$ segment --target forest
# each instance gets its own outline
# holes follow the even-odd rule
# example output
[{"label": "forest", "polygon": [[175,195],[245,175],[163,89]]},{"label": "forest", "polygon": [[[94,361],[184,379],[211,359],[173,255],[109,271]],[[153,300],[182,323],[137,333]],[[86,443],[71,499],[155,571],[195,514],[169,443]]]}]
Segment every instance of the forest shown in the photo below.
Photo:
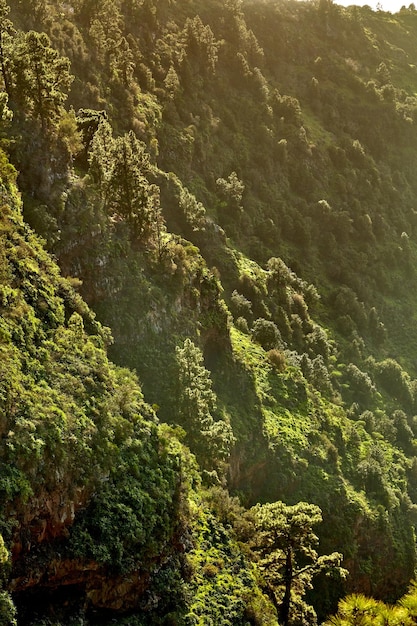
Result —
[{"label": "forest", "polygon": [[417,11],[413,3],[394,14],[364,6],[343,7],[325,0],[0,0],[0,626],[407,626],[417,622]]}]

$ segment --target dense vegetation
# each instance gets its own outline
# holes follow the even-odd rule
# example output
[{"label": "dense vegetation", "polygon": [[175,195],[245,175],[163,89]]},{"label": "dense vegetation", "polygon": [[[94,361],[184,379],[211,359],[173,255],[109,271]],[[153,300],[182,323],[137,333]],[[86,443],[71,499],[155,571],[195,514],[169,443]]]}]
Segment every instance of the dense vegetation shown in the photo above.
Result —
[{"label": "dense vegetation", "polygon": [[341,8],[330,1],[215,0],[0,0],[0,197],[0,624],[155,624],[212,625],[414,623],[417,504],[417,361],[415,357],[417,228],[417,13],[413,4],[394,15],[364,7]]}]

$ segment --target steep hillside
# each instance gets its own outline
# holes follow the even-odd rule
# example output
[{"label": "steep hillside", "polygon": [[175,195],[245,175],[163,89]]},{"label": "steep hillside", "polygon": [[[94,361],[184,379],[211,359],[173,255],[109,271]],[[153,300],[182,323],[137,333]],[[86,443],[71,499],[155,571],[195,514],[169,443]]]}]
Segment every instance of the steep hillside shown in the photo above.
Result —
[{"label": "steep hillside", "polygon": [[215,507],[203,493],[195,461],[169,428],[159,426],[153,410],[144,401],[136,377],[128,370],[115,367],[108,361],[105,349],[111,339],[110,332],[96,321],[95,316],[74,290],[22,220],[19,199],[14,184],[15,173],[2,154],[2,208],[0,222],[1,286],[1,324],[0,585],[0,624],[15,624],[16,610],[19,624],[79,623],[84,619],[106,619],[134,611],[137,624],[188,623],[193,615],[216,622],[226,597],[237,624],[248,614],[269,614],[272,624],[274,612],[258,586],[256,572],[230,532],[214,514]]},{"label": "steep hillside", "polygon": [[[40,537],[67,541],[72,557],[88,559],[91,572],[72,586],[96,584],[95,568],[111,565],[119,577],[134,545],[133,570],[144,557],[146,573],[134,583],[153,598],[161,591],[148,591],[149,572],[156,563],[177,562],[156,584],[167,590],[162,619],[182,623],[255,623],[264,610],[272,623],[315,624],[305,599],[323,619],[345,592],[362,592],[391,603],[406,591],[416,566],[415,530],[417,495],[417,363],[413,340],[416,331],[417,141],[417,13],[412,5],[396,15],[355,7],[344,9],[330,2],[180,0],[24,1],[0,4],[0,69],[4,90],[1,102],[2,147],[17,170],[25,221],[44,238],[66,281],[43,249],[12,254],[5,243],[3,284],[10,313],[2,312],[9,335],[4,383],[13,377],[26,442],[20,452],[6,441],[4,454],[21,454],[22,466],[5,474],[10,497],[33,490],[33,480],[59,491],[72,512],[55,536],[44,521]],[[259,554],[264,518],[255,506],[248,517],[231,496],[238,494],[243,507],[282,500],[290,509],[300,501],[320,506],[323,522],[318,531],[321,553],[343,553],[346,582],[318,576],[311,591],[293,588],[293,612],[286,623],[284,577],[255,579],[264,564]],[[109,506],[116,488],[121,508],[143,502],[148,482],[156,481],[142,519],[122,517],[128,544],[107,545],[121,512]],[[34,510],[24,502],[14,518],[31,537],[51,507],[41,488]],[[190,526],[194,530],[193,575],[181,560],[178,535]],[[157,619],[143,599],[114,606],[99,599],[108,610],[143,611],[135,623]],[[233,618],[219,617],[222,592],[244,603]],[[14,549],[14,571],[23,573],[31,556],[27,546]],[[174,604],[175,580],[187,586],[182,610]],[[192,488],[187,472],[197,475],[186,446],[195,454],[202,482]],[[198,549],[224,552],[196,568]],[[246,563],[232,591],[227,591],[236,559]],[[12,189],[6,199],[5,220],[19,205]],[[220,606],[210,604],[206,582],[216,586]],[[46,611],[49,598],[36,575],[30,587],[41,590]],[[19,577],[13,573],[8,589],[20,597]],[[117,487],[128,467],[133,483]],[[88,471],[74,481],[81,457]],[[180,471],[177,454],[187,458],[187,471]],[[22,546],[10,528],[5,540]],[[4,156],[3,177],[14,175]],[[56,593],[66,583],[60,577],[52,582]],[[199,522],[189,503],[199,500]],[[27,228],[17,216],[18,226],[11,239]],[[55,438],[48,444],[49,422],[53,421]],[[67,451],[61,461],[54,440]],[[117,367],[106,361],[105,346]],[[36,240],[26,229],[25,242]],[[21,619],[31,622],[30,608]],[[223,527],[221,542],[214,529]],[[187,593],[199,598],[193,606]]]}]

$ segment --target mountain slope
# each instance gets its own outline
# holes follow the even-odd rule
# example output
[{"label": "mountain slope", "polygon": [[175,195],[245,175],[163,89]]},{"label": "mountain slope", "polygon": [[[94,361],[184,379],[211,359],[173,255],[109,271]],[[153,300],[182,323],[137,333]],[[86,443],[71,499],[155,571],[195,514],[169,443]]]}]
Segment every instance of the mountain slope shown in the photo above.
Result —
[{"label": "mountain slope", "polygon": [[[97,322],[94,315],[65,278],[22,219],[20,203],[13,180],[13,170],[4,158],[2,167],[1,256],[1,424],[0,521],[2,554],[0,603],[2,624],[14,624],[14,609],[7,592],[11,593],[18,610],[18,623],[37,623],[48,616],[64,620],[83,615],[114,615],[134,610],[148,623],[159,623],[168,614],[184,620],[190,612],[216,616],[225,593],[236,605],[234,612],[238,621],[254,600],[268,613],[268,602],[263,598],[250,564],[199,494],[199,477],[194,460],[169,429],[160,427],[152,409],[144,403],[138,381],[130,371],[113,366],[107,359],[105,348],[111,339],[109,331]],[[222,579],[205,582],[204,568],[211,568],[211,562],[222,562]],[[200,594],[210,593],[211,601],[202,609],[195,605],[187,587]],[[207,523],[210,527],[211,554],[200,553],[201,532],[207,537]]]},{"label": "mountain slope", "polygon": [[[3,17],[3,81],[14,120],[3,119],[4,144],[19,174],[25,219],[45,237],[64,274],[79,278],[79,291],[115,338],[108,352],[119,366],[136,369],[146,398],[163,422],[185,428],[184,440],[196,455],[206,485],[226,487],[249,506],[259,501],[314,502],[322,507],[321,551],[342,551],[350,575],[344,589],[319,579],[310,598],[322,618],[344,591],[361,591],[391,602],[405,591],[415,568],[416,436],[415,294],[416,217],[415,208],[416,14],[412,7],[394,15],[324,2],[151,2],[61,3],[41,0],[31,12],[23,1],[10,8],[15,32]],[[109,399],[106,383],[118,388],[120,374],[96,352],[107,339],[94,317],[64,280],[57,278],[64,301],[55,313],[44,294],[39,304],[59,330],[61,346],[50,360],[74,366],[65,351],[75,348],[92,361],[82,376],[94,383],[69,385],[86,406],[84,443],[92,415],[103,415],[103,432],[88,454],[113,468],[125,443],[113,440],[128,425],[107,423],[107,415],[121,412],[117,393]],[[113,557],[91,539],[100,527],[112,489],[111,483],[87,520],[76,525],[88,557],[123,561],[125,546]],[[16,370],[23,347],[44,340],[38,320],[30,326],[21,312],[24,341],[12,351]],[[167,489],[160,485],[154,507],[174,506],[174,470],[167,468]],[[28,78],[37,76],[33,45],[45,63],[41,73],[46,97],[35,98]],[[41,371],[43,384],[60,383],[59,365],[48,371],[35,350],[33,369]],[[38,263],[23,276],[37,290]],[[186,350],[196,378],[183,376]],[[65,414],[75,400],[59,399]],[[77,332],[86,344],[77,348]],[[32,28],[51,37],[34,36]]]}]

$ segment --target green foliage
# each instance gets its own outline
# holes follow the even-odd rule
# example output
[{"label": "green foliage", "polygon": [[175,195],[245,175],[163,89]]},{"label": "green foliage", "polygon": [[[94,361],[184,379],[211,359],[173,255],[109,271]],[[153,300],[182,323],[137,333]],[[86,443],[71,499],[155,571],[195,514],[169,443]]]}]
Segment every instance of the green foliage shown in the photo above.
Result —
[{"label": "green foliage", "polygon": [[185,22],[183,34],[185,48],[187,56],[187,61],[191,64],[194,76],[196,70],[196,66],[206,72],[211,74],[215,72],[217,61],[217,54],[220,43],[216,41],[215,37],[211,29],[210,25],[204,25],[199,15],[192,18],[187,18]]},{"label": "green foliage", "polygon": [[360,370],[357,366],[350,362],[344,370],[344,378],[347,382],[347,387],[353,399],[365,406],[371,404],[376,391],[376,389],[370,377],[367,373]]},{"label": "green foliage", "polygon": [[19,106],[19,114],[29,115],[40,121],[43,131],[47,132],[49,128],[55,126],[60,116],[61,108],[67,97],[67,94],[73,78],[69,71],[70,65],[68,59],[59,56],[58,52],[51,47],[51,42],[45,33],[40,34],[34,31],[30,31],[16,39],[16,43],[12,53],[12,78],[13,84],[9,95]]},{"label": "green foliage", "polygon": [[409,377],[406,372],[404,372],[398,362],[393,359],[385,359],[385,360],[376,364],[376,374],[383,387],[388,393],[405,407],[409,408],[412,402]]},{"label": "green foliage", "polygon": [[271,350],[280,346],[282,346],[281,337],[278,329],[274,322],[260,318],[254,322],[252,333],[252,338],[266,350]]},{"label": "green foliage", "polygon": [[99,211],[103,212],[110,221],[125,220],[129,226],[132,239],[142,243],[151,244],[157,247],[159,257],[161,260],[165,227],[160,206],[160,189],[156,185],[148,181],[154,170],[150,162],[150,157],[143,142],[139,141],[132,131],[114,140],[111,126],[107,120],[93,116],[89,118],[84,113],[81,123],[84,127],[85,140],[90,147],[88,153],[89,173],[100,200]]},{"label": "green foliage", "polygon": [[[181,479],[181,452],[162,438],[153,411],[145,404],[136,377],[129,371],[117,368],[108,361],[105,349],[109,336],[82,300],[59,274],[57,267],[22,220],[19,207],[11,208],[5,206],[0,219],[0,247],[3,263],[0,277],[1,337],[0,430],[2,438],[0,491],[1,495],[0,524],[7,542],[22,560],[28,550],[45,540],[39,538],[39,518],[45,520],[44,535],[50,534],[59,540],[66,554],[88,562],[95,561],[109,576],[134,571],[158,556],[177,530],[188,482]],[[15,624],[15,609],[7,592],[8,574],[8,553],[0,534],[0,582],[7,585],[0,593],[0,614],[5,624]],[[39,557],[45,566],[54,555]],[[34,556],[33,567],[39,566]]]},{"label": "green foliage", "polygon": [[193,230],[198,230],[202,225],[204,221],[204,217],[206,212],[204,207],[201,202],[198,202],[196,198],[187,190],[181,187],[180,191],[179,204],[180,208],[183,213],[188,224],[190,224]]},{"label": "green foliage", "polygon": [[7,156],[3,150],[0,150],[0,168],[1,182],[2,186],[8,194],[12,195],[15,190],[15,185],[17,177],[17,171],[7,158]]},{"label": "green foliage", "polygon": [[8,94],[6,93],[2,93],[0,99],[0,120],[3,124],[6,122],[10,121],[12,119],[13,115],[11,111],[8,107]]},{"label": "green foliage", "polygon": [[277,623],[275,613],[268,600],[260,591],[255,571],[247,559],[240,550],[238,545],[225,528],[211,513],[200,507],[195,519],[194,531],[195,543],[188,556],[188,564],[194,574],[187,587],[191,600],[185,622],[201,626],[208,624],[217,624],[226,626],[230,624],[244,624],[249,620],[253,623],[263,623],[271,626]]},{"label": "green foliage", "polygon": [[177,514],[179,481],[178,480],[178,459],[169,457],[165,450],[161,450],[157,427],[138,423],[131,432],[130,437],[119,449],[119,456],[111,468],[108,477],[102,478],[105,482],[83,515],[78,518],[72,530],[70,540],[70,548],[76,556],[91,559],[124,573],[130,572],[138,567],[138,563],[142,563],[157,556],[162,545],[168,542],[175,528]]},{"label": "green foliage", "polygon": [[[29,501],[59,488],[71,502],[85,502],[72,530],[73,551],[87,559],[96,559],[107,572],[134,571],[136,557],[156,561],[179,527],[164,512],[190,519],[184,500],[186,470],[177,468],[174,456],[185,458],[170,434],[163,444],[134,377],[110,364],[104,352],[111,338],[20,222],[16,175],[24,198],[25,218],[46,237],[65,274],[76,275],[81,292],[114,334],[113,359],[137,370],[146,396],[164,420],[181,423],[208,481],[227,480],[230,488],[242,491],[247,502],[308,500],[322,507],[321,543],[329,554],[341,545],[353,574],[347,584],[350,590],[371,589],[388,600],[402,593],[415,567],[413,501],[416,495],[415,441],[416,369],[412,338],[416,333],[415,299],[416,235],[416,138],[415,15],[410,7],[395,15],[329,3],[269,2],[90,1],[20,0],[10,6],[0,1],[1,144],[0,163],[4,209],[0,250],[0,362],[1,510],[22,512]],[[190,599],[184,592],[186,567],[178,555],[151,575],[149,603],[164,596],[163,612],[125,618],[140,623],[183,619],[195,596],[193,621],[222,623],[224,600],[230,592],[234,623],[261,622],[265,600],[250,582],[251,598],[244,597],[244,576],[234,584],[222,552],[229,539],[216,544],[216,521],[213,517],[204,549],[211,556],[197,565]],[[337,592],[317,576],[312,599],[323,620]],[[4,538],[19,536],[3,518]],[[32,543],[37,530],[27,521]]]},{"label": "green foliage", "polygon": [[414,616],[412,612],[408,610],[408,606],[412,607],[413,595],[411,591],[409,594],[400,600],[399,605],[393,606],[389,606],[380,601],[360,595],[349,596],[340,602],[338,614],[325,622],[326,626],[356,625],[357,626],[378,625],[395,626],[400,625],[407,626],[415,623]]},{"label": "green foliage", "polygon": [[12,600],[10,596],[7,592],[0,590],[0,622],[1,626],[17,626],[16,614],[16,610],[13,604]]},{"label": "green foliage", "polygon": [[176,357],[178,372],[178,389],[176,401],[178,421],[186,431],[191,450],[195,452],[203,467],[207,469],[216,468],[220,462],[228,458],[234,439],[232,430],[229,424],[222,420],[215,420],[212,415],[216,408],[216,396],[212,389],[212,384],[209,371],[203,366],[203,357],[200,350],[190,339],[186,339],[181,347],[176,347]]},{"label": "green foliage", "polygon": [[231,296],[231,304],[232,312],[236,318],[243,317],[247,320],[252,318],[252,305],[250,301],[243,295],[234,290]]},{"label": "green foliage", "polygon": [[242,200],[245,187],[243,183],[239,179],[236,173],[233,171],[228,177],[227,179],[219,178],[216,180],[216,184],[219,191],[220,197],[225,204],[230,213],[235,217],[242,209]]},{"label": "green foliage", "polygon": [[[0,4],[0,63],[2,79],[7,96],[11,95],[12,80],[11,75],[11,56],[12,44],[15,33],[12,21],[9,18],[10,8],[5,0],[2,0]],[[3,103],[5,102],[3,98]]]},{"label": "green foliage", "polygon": [[16,615],[16,610],[9,594],[3,589],[6,585],[10,568],[10,556],[4,542],[2,535],[0,533],[0,624],[3,626],[17,626]]},{"label": "green foliage", "polygon": [[270,504],[256,505],[253,510],[257,532],[254,544],[260,555],[259,565],[263,573],[266,585],[278,610],[281,623],[285,626],[289,624],[316,624],[316,617],[313,609],[304,602],[305,593],[311,587],[313,576],[324,570],[344,577],[348,572],[341,568],[342,555],[336,552],[326,556],[319,556],[315,548],[319,541],[312,528],[322,521],[320,507],[301,502],[294,506],[288,506],[281,502],[276,502]]}]

